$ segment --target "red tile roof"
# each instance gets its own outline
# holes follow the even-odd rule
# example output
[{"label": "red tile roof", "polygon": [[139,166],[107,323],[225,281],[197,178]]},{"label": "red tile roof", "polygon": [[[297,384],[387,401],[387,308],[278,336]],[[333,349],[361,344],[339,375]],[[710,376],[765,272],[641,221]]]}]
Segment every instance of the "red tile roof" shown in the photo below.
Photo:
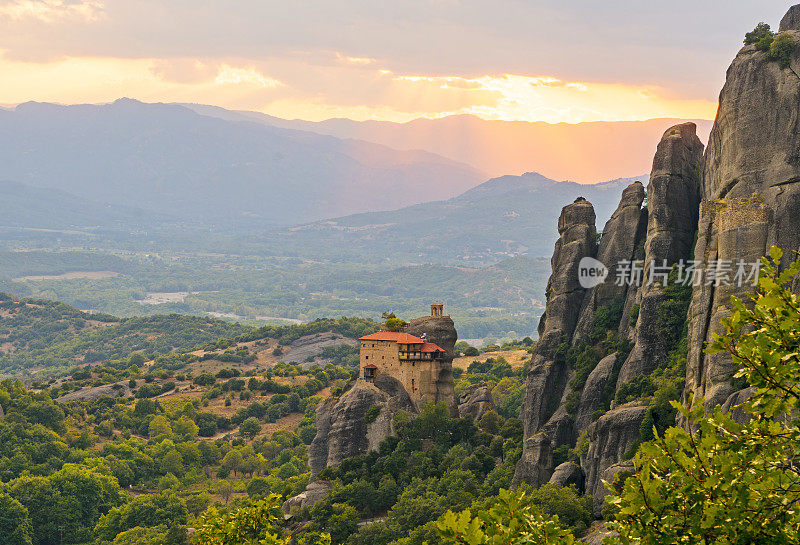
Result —
[{"label": "red tile roof", "polygon": [[397,332],[380,331],[373,334],[361,337],[360,340],[392,341],[404,344],[421,344],[426,342],[422,339],[407,333]]},{"label": "red tile roof", "polygon": [[364,366],[365,369],[378,369],[376,368],[378,367],[373,364],[369,364]]},{"label": "red tile roof", "polygon": [[425,342],[421,348],[421,352],[434,352],[439,351],[444,352],[444,350],[437,345],[433,343]]}]

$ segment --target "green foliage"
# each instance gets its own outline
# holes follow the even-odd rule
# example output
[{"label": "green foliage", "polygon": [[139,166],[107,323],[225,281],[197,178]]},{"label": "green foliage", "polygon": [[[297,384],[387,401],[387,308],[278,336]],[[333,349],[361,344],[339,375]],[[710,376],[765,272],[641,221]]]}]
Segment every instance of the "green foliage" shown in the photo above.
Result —
[{"label": "green foliage", "polygon": [[612,330],[618,328],[622,315],[624,302],[617,301],[609,305],[598,307],[593,316],[592,327],[592,332],[591,339],[595,342],[603,338],[608,330]]},{"label": "green foliage", "polygon": [[9,545],[32,545],[32,526],[28,511],[21,503],[10,496],[6,493],[0,491],[0,542]]},{"label": "green foliage", "polygon": [[400,319],[392,317],[394,318],[388,318],[385,322],[385,326],[388,331],[397,332],[401,331],[406,324],[406,322]]},{"label": "green foliage", "polygon": [[373,405],[368,408],[364,416],[364,421],[369,424],[375,421],[379,415],[381,411],[381,407],[377,405]]},{"label": "green foliage", "polygon": [[13,482],[10,488],[10,495],[27,509],[32,523],[34,544],[42,545],[60,542],[59,527],[69,528],[69,532],[65,537],[65,543],[84,543],[93,539],[94,526],[102,515],[122,503],[122,497],[117,480],[82,466],[67,464],[59,471],[47,477],[29,476],[21,476]]},{"label": "green foliage", "polygon": [[106,515],[102,516],[94,530],[94,534],[99,542],[112,542],[118,534],[136,527],[148,527],[182,525],[187,523],[187,509],[184,503],[172,493],[166,493],[138,496],[128,503],[110,510]]},{"label": "green foliage", "polygon": [[749,45],[756,44],[757,49],[761,48],[763,42],[768,41],[766,48],[769,49],[769,42],[771,42],[774,35],[770,28],[770,25],[761,21],[755,28],[755,29],[745,34],[744,41],[744,45]]},{"label": "green foliage", "polygon": [[[226,513],[220,513],[216,508],[212,507],[200,517],[193,541],[197,545],[288,545],[288,540],[281,537],[280,523],[282,519],[282,513],[280,509],[280,495],[272,494],[266,498],[252,501],[236,509]],[[330,545],[330,539],[327,535],[318,540],[319,545]]]},{"label": "green foliage", "polygon": [[558,543],[564,545],[571,545],[574,541],[572,533],[560,527],[557,516],[546,520],[522,490],[515,493],[501,489],[496,505],[490,509],[481,511],[473,518],[470,511],[466,510],[457,515],[450,510],[438,524],[441,539],[444,544],[473,545],[489,544],[520,545],[539,543]]},{"label": "green foliage", "polygon": [[239,429],[242,435],[251,439],[257,435],[261,430],[261,426],[258,419],[254,417],[249,417],[242,422]]},{"label": "green foliage", "polygon": [[785,32],[780,32],[772,41],[769,47],[768,59],[778,62],[780,68],[784,69],[790,66],[792,55],[797,46],[797,40],[792,33]]},{"label": "green foliage", "polygon": [[763,258],[758,288],[749,305],[733,297],[731,317],[722,320],[727,332],[722,336],[716,335],[708,350],[712,353],[726,352],[740,368],[736,376],[743,377],[757,390],[743,407],[755,417],[743,424],[735,421],[718,407],[710,414],[706,413],[701,400],[691,400],[686,408],[673,401],[686,423],[686,427],[672,427],[649,443],[643,444],[634,459],[636,474],[626,481],[622,493],[611,500],[616,510],[616,521],[609,525],[621,533],[616,543],[660,544],[665,543],[797,543],[800,538],[800,512],[796,500],[800,495],[800,477],[794,469],[800,443],[800,421],[796,411],[800,397],[800,301],[787,285],[800,271],[800,262],[793,263],[783,271],[778,270],[783,252],[772,246],[769,259]]}]

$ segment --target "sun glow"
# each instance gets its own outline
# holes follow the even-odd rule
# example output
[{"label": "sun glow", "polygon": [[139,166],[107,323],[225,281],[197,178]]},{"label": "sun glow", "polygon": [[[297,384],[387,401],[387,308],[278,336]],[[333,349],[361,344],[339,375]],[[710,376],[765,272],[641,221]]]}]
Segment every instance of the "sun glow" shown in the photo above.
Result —
[{"label": "sun glow", "polygon": [[335,63],[310,64],[307,60],[276,59],[256,62],[251,59],[134,59],[91,57],[73,57],[41,62],[13,60],[0,57],[0,103],[11,104],[33,100],[65,103],[106,102],[125,96],[151,101],[209,103],[229,108],[255,110],[279,117],[319,120],[335,117],[403,122],[416,118],[435,118],[457,114],[471,114],[485,119],[560,122],[643,120],[658,117],[691,118],[712,118],[717,104],[710,101],[674,98],[657,86],[565,81],[555,77],[507,74],[472,77],[399,74],[381,67],[372,59],[337,56]]}]

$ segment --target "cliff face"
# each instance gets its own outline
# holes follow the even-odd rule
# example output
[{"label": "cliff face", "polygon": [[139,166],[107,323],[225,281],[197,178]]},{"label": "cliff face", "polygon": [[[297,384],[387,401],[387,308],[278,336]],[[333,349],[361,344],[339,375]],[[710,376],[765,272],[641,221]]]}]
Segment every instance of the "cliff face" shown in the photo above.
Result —
[{"label": "cliff face", "polygon": [[618,379],[618,387],[638,376],[652,372],[672,347],[665,344],[658,327],[658,316],[663,300],[663,281],[656,274],[666,272],[680,260],[687,260],[690,256],[696,230],[700,195],[699,169],[703,151],[703,145],[696,135],[696,126],[692,123],[683,123],[667,130],[658,145],[647,190],[648,213],[642,283],[635,298],[639,311],[634,331],[634,347],[621,368]]},{"label": "cliff face", "polygon": [[[401,410],[414,413],[416,408],[400,382],[386,375],[376,377],[374,384],[357,384],[338,399],[332,398],[325,399],[318,406],[315,414],[317,433],[309,448],[308,454],[312,480],[326,467],[338,466],[342,460],[376,449],[382,440],[394,433],[393,422],[395,414]],[[380,407],[380,412],[374,421],[367,422],[366,413],[373,406]]]},{"label": "cliff face", "polygon": [[[547,287],[547,306],[539,326],[540,339],[532,355],[526,382],[526,394],[521,413],[525,428],[523,454],[517,466],[514,479],[514,483],[527,482],[538,486],[547,482],[553,469],[551,451],[553,447],[550,436],[542,437],[540,431],[559,408],[568,378],[568,369],[564,362],[557,359],[556,354],[561,343],[572,337],[578,319],[585,293],[578,280],[577,268],[581,258],[595,256],[596,250],[595,212],[590,202],[580,199],[563,209],[558,223],[559,237],[556,243],[551,263],[552,271]],[[563,414],[558,414],[552,425],[562,428]]]},{"label": "cliff face", "polygon": [[628,284],[615,282],[619,269],[619,263],[633,260],[637,246],[643,241],[647,222],[647,211],[641,207],[645,197],[644,185],[637,181],[624,190],[618,207],[604,227],[596,258],[610,270],[606,281],[586,292],[572,344],[588,341],[593,329],[594,314],[600,307],[625,301],[628,291]]},{"label": "cliff face", "polygon": [[[522,456],[516,468],[514,484],[526,482],[537,487],[550,479],[560,458],[554,455],[575,444],[578,437],[585,434],[589,449],[581,463],[587,493],[604,497],[600,476],[608,468],[622,461],[623,456],[639,439],[639,429],[647,410],[648,400],[635,401],[623,408],[613,409],[614,394],[637,376],[649,374],[663,361],[671,348],[658,326],[663,294],[659,284],[647,284],[652,261],[668,272],[671,265],[691,254],[700,198],[699,171],[703,148],[691,122],[667,129],[657,147],[647,193],[647,209],[642,207],[646,190],[638,181],[624,190],[618,207],[605,227],[598,248],[595,244],[594,215],[590,204],[583,200],[564,207],[559,224],[560,237],[555,246],[545,315],[529,369],[526,396],[522,414],[526,432]],[[584,290],[579,283],[578,265],[583,257],[594,257],[608,268],[608,275],[597,285]],[[638,275],[630,273],[634,260],[641,271]],[[586,358],[601,358],[588,369]],[[570,355],[570,351],[582,352],[584,356]]]},{"label": "cliff face", "polygon": [[[726,82],[720,94],[718,113],[711,133],[703,165],[703,204],[700,215],[695,257],[709,263],[721,261],[755,263],[774,244],[782,248],[786,260],[793,259],[793,251],[800,247],[800,156],[800,52],[796,47],[788,67],[784,68],[750,46],[744,46],[727,71]],[[689,329],[689,350],[685,399],[690,394],[704,395],[708,408],[723,403],[735,393],[731,378],[736,368],[725,354],[706,355],[702,349],[713,333],[720,331],[719,320],[726,315],[730,296],[752,291],[752,285],[704,285],[695,288],[690,308]],[[800,38],[800,6],[793,6],[782,20],[780,30]],[[731,276],[737,271],[734,264]]]},{"label": "cliff face", "polygon": [[[381,373],[375,378],[374,383],[357,382],[342,397],[325,399],[318,405],[315,416],[317,433],[309,448],[309,463],[312,481],[324,468],[337,466],[345,459],[377,449],[381,441],[394,434],[394,417],[400,410],[417,415],[418,409],[400,381]],[[454,398],[452,367],[453,351],[458,337],[452,320],[449,316],[420,318],[411,321],[403,331],[416,336],[423,336],[446,351],[447,357],[439,366],[437,382],[439,397],[436,401],[444,401],[454,414],[457,410]],[[380,411],[375,419],[368,423],[367,412],[373,407],[378,407]]]},{"label": "cliff face", "polygon": [[447,357],[439,364],[437,380],[437,397],[436,402],[445,402],[454,416],[456,412],[456,406],[454,396],[454,384],[452,366],[454,347],[457,341],[457,334],[453,320],[448,316],[427,316],[411,320],[403,330],[408,333],[419,337],[423,336],[430,342],[437,344],[446,352]]},{"label": "cliff face", "polygon": [[[692,123],[676,125],[665,132],[656,150],[644,209],[641,183],[626,188],[614,217],[607,223],[596,253],[589,239],[594,226],[588,203],[565,206],[559,225],[560,238],[555,247],[546,314],[540,325],[540,340],[532,357],[522,415],[525,425],[524,449],[513,482],[539,485],[551,478],[556,482],[579,481],[578,468],[561,463],[562,447],[578,443],[585,490],[595,498],[595,513],[598,517],[606,493],[601,481],[632,467],[623,459],[634,452],[645,417],[656,418],[649,408],[651,390],[634,388],[663,366],[680,360],[682,352],[676,349],[688,296],[686,375],[684,401],[692,394],[705,396],[707,409],[719,405],[742,421],[748,416],[735,406],[747,398],[751,389],[737,389],[732,380],[735,367],[725,354],[706,355],[703,350],[713,334],[723,331],[719,320],[728,314],[729,297],[753,291],[752,268],[774,243],[782,249],[787,262],[800,247],[800,50],[798,44],[784,66],[748,45],[741,49],[728,70],[715,122],[705,154]],[[596,257],[610,269],[605,282],[585,291],[576,286],[577,264],[585,256]],[[654,280],[661,280],[679,262],[694,265],[698,272],[688,279],[690,288],[648,283],[653,262]],[[614,285],[617,261],[642,260],[641,286]],[[781,22],[780,31],[791,34],[800,45],[800,4],[791,8]]]}]

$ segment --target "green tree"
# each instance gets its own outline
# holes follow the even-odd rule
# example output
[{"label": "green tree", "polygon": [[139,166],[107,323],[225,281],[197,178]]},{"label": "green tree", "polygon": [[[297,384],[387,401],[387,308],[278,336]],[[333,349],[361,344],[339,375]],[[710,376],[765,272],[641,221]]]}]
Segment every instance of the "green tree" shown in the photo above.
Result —
[{"label": "green tree", "polygon": [[93,540],[93,529],[102,515],[122,503],[122,496],[116,479],[85,467],[67,463],[63,469],[47,477],[21,476],[13,482],[10,489],[10,494],[28,509],[33,528],[34,543],[40,545],[60,543],[60,534],[59,527],[64,527],[64,543],[84,543]]},{"label": "green tree", "polygon": [[241,452],[237,449],[233,449],[225,455],[222,461],[222,465],[224,466],[236,476],[237,472],[241,470],[244,462]]},{"label": "green tree", "polygon": [[780,32],[771,42],[769,48],[768,59],[777,61],[780,67],[783,69],[790,67],[792,55],[797,46],[797,40],[794,35],[788,32]]},{"label": "green tree", "polygon": [[95,528],[95,537],[101,541],[112,541],[118,534],[136,527],[150,528],[162,525],[166,526],[183,525],[187,523],[187,509],[183,501],[172,493],[151,494],[138,496],[128,503],[110,510],[105,516],[101,517]]},{"label": "green tree", "polygon": [[172,427],[166,417],[162,415],[156,415],[150,423],[148,429],[148,435],[151,440],[158,442],[160,442],[165,439],[171,439],[173,435]]},{"label": "green tree", "polygon": [[773,35],[769,24],[761,22],[751,31],[745,34],[744,45],[757,44],[766,38],[771,38]]},{"label": "green tree", "polygon": [[673,402],[685,420],[686,427],[672,427],[649,443],[643,444],[634,459],[635,474],[627,479],[620,495],[611,499],[617,521],[608,524],[620,533],[617,543],[657,544],[676,543],[756,543],[787,544],[800,542],[800,472],[796,467],[800,446],[800,419],[797,408],[800,403],[800,301],[787,286],[800,270],[800,262],[795,262],[781,272],[782,251],[772,246],[769,259],[763,258],[758,288],[748,305],[733,297],[731,317],[722,320],[727,333],[716,337],[707,351],[728,353],[740,368],[735,377],[739,380],[745,379],[756,391],[743,407],[754,416],[746,423],[736,422],[718,407],[707,415],[701,400],[691,400],[685,407]]},{"label": "green tree", "polygon": [[251,439],[257,435],[261,430],[261,426],[258,419],[254,417],[250,417],[245,419],[240,426],[239,430],[242,435]]},{"label": "green tree", "polygon": [[404,321],[395,317],[391,317],[385,320],[385,326],[388,331],[394,332],[398,332],[402,330],[402,328],[408,324]]},{"label": "green tree", "polygon": [[21,503],[5,493],[0,493],[0,543],[7,545],[31,545],[32,524],[27,510]]}]

